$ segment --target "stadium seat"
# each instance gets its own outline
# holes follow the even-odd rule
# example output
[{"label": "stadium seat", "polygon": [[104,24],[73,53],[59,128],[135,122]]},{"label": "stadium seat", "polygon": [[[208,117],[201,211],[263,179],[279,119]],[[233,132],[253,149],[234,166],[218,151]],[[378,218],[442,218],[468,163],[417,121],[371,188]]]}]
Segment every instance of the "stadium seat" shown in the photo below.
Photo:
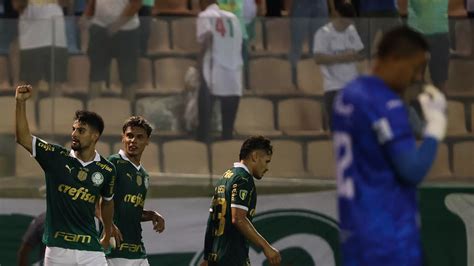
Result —
[{"label": "stadium seat", "polygon": [[288,54],[290,50],[291,39],[290,28],[290,20],[286,18],[275,18],[271,19],[266,19],[264,23],[266,31],[266,48],[267,52],[272,53],[281,53]]},{"label": "stadium seat", "polygon": [[453,144],[453,176],[461,178],[474,178],[474,165],[473,161],[474,149],[474,141],[465,141],[461,142]]},{"label": "stadium seat", "polygon": [[471,133],[473,133],[474,135],[474,102],[471,106],[471,126],[470,124]]},{"label": "stadium seat", "polygon": [[235,131],[240,135],[258,135],[275,136],[282,135],[280,131],[275,130],[273,105],[271,101],[265,99],[257,98],[242,98],[240,102],[235,123]]},{"label": "stadium seat", "polygon": [[[141,159],[141,163],[146,170],[149,174],[154,173],[161,172],[160,161],[159,159],[160,157],[158,145],[150,140],[149,144],[148,145],[145,149],[142,155]],[[121,142],[117,142],[116,144],[115,142],[112,152],[113,154],[118,153],[119,149],[123,149],[123,143]]]},{"label": "stadium seat", "polygon": [[315,135],[323,133],[322,120],[322,114],[320,102],[309,99],[299,98],[295,99],[281,100],[278,104],[278,114],[279,128],[284,134],[296,136]]},{"label": "stadium seat", "polygon": [[178,140],[174,141],[168,141],[163,144],[164,164],[164,171],[168,173],[197,174],[209,174],[209,170],[207,146],[200,142],[189,140]]},{"label": "stadium seat", "polygon": [[310,94],[317,95],[321,95],[324,93],[323,84],[323,77],[319,65],[315,63],[314,59],[305,59],[299,61],[297,67],[298,71],[297,74],[297,78],[298,88],[305,93]]},{"label": "stadium seat", "polygon": [[[99,140],[96,144],[96,149],[97,151],[102,157],[107,158],[111,153],[111,151],[110,144],[106,142],[100,141]],[[71,141],[69,141],[64,144],[64,147],[70,150],[71,148]]]},{"label": "stadium seat", "polygon": [[196,64],[195,60],[180,58],[166,58],[160,59],[154,61],[155,73],[156,87],[159,93],[176,93],[184,91],[184,80],[185,74],[187,70],[190,66],[195,66]]},{"label": "stadium seat", "polygon": [[87,104],[87,110],[95,112],[102,116],[105,124],[103,135],[122,135],[122,127],[124,122],[131,114],[131,110],[130,101],[119,98],[109,97],[101,97],[89,100]]},{"label": "stadium seat", "polygon": [[[2,114],[2,118],[0,124],[0,133],[15,133],[15,118],[16,102],[14,96],[2,96],[0,99],[0,113]],[[37,125],[35,117],[35,111],[36,113],[34,101],[31,100],[26,103],[27,118],[29,123],[30,131],[34,133],[37,131]]]},{"label": "stadium seat", "polygon": [[452,173],[450,169],[449,162],[449,154],[448,147],[445,143],[441,143],[439,146],[436,158],[434,163],[427,176],[428,180],[434,180],[442,178],[448,178],[452,176]]},{"label": "stadium seat", "polygon": [[211,147],[212,167],[212,174],[217,175],[222,175],[225,171],[233,166],[233,162],[239,162],[239,154],[242,143],[242,141],[238,140],[229,140],[227,141],[220,141],[212,143]]},{"label": "stadium seat", "polygon": [[73,123],[73,119],[76,111],[85,109],[83,103],[79,100],[73,98],[65,97],[47,97],[49,98],[44,98],[39,101],[39,124],[41,133],[54,134],[62,134],[67,135],[71,134],[71,128]]},{"label": "stadium seat", "polygon": [[90,63],[88,57],[85,55],[76,55],[74,56],[70,56],[68,60],[68,70],[67,74],[68,80],[68,87],[72,90],[69,92],[76,93],[82,93],[87,94],[89,91],[89,85]]},{"label": "stadium seat", "polygon": [[272,141],[273,149],[274,151],[271,162],[269,165],[269,170],[266,176],[273,177],[299,178],[307,176],[304,169],[303,154],[302,145],[300,142],[288,140],[276,140]]},{"label": "stadium seat", "polygon": [[151,22],[150,29],[150,34],[148,42],[148,54],[153,55],[162,52],[170,52],[169,26],[167,20],[155,19],[151,19],[150,24]]},{"label": "stadium seat", "polygon": [[252,48],[254,52],[260,52],[264,50],[263,35],[263,29],[262,22],[260,19],[256,18],[255,25],[255,36],[250,43],[250,52],[252,52]]},{"label": "stadium seat", "polygon": [[9,78],[9,69],[8,64],[9,66],[8,59],[6,56],[0,56],[0,91],[12,89],[11,88],[11,86]]},{"label": "stadium seat", "polygon": [[189,14],[188,5],[188,0],[159,0],[161,1],[157,1],[156,8],[157,8],[159,13],[161,14],[170,15],[184,15]]},{"label": "stadium seat", "polygon": [[450,100],[449,102],[448,100],[448,126],[447,135],[449,136],[453,136],[466,135],[467,133],[466,124],[466,120],[464,104],[461,102],[454,101]]},{"label": "stadium seat", "polygon": [[455,59],[451,59],[449,65],[449,76],[446,87],[448,95],[474,95],[474,75],[472,75],[472,71],[474,68],[474,60]]},{"label": "stadium seat", "polygon": [[196,17],[189,18],[188,16],[183,18],[175,19],[171,21],[173,51],[187,53],[197,53],[201,47],[197,41],[196,36]]},{"label": "stadium seat", "polygon": [[250,60],[249,64],[250,72],[250,88],[258,94],[288,94],[296,92],[292,83],[290,63],[286,60],[274,58],[260,58],[256,59]]},{"label": "stadium seat", "polygon": [[28,151],[19,145],[16,145],[15,164],[15,176],[20,177],[33,177],[41,179],[44,177],[44,173],[37,161],[32,157]]},{"label": "stadium seat", "polygon": [[137,87],[137,93],[143,92],[147,92],[154,89],[153,82],[152,63],[150,59],[146,58],[139,58],[138,63],[137,76],[138,80]]},{"label": "stadium seat", "polygon": [[307,161],[308,169],[312,176],[319,178],[323,178],[336,179],[336,167],[333,149],[332,141],[314,141],[307,144]]}]

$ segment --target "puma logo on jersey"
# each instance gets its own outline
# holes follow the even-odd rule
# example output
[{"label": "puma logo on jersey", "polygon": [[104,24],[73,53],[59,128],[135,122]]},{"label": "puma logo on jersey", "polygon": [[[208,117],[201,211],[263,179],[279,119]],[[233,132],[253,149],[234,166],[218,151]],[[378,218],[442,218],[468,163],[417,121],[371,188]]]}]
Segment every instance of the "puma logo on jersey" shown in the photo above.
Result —
[{"label": "puma logo on jersey", "polygon": [[65,166],[69,171],[70,174],[74,168],[75,167],[70,167],[69,165],[65,165]]}]

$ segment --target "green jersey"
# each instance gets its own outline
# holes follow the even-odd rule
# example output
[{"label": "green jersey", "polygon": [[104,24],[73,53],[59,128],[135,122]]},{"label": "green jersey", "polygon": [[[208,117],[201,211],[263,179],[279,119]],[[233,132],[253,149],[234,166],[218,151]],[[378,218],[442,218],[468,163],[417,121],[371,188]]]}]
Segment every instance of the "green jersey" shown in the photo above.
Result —
[{"label": "green jersey", "polygon": [[248,240],[244,237],[232,223],[231,208],[239,208],[247,211],[247,217],[251,222],[255,212],[257,195],[253,177],[248,172],[246,166],[240,163],[235,163],[233,168],[226,171],[215,187],[214,195],[211,203],[210,214],[207,225],[205,245],[205,257],[211,265],[239,266],[250,265],[248,256],[249,248]]},{"label": "green jersey", "polygon": [[120,150],[118,154],[110,155],[109,160],[115,165],[117,172],[117,176],[115,188],[115,201],[114,222],[121,231],[123,238],[123,242],[106,256],[112,258],[118,258],[135,259],[146,258],[146,252],[142,240],[142,234],[141,219],[147,191],[149,184],[149,176],[143,167],[134,165],[127,157],[124,151]]},{"label": "green jersey", "polygon": [[99,234],[95,226],[95,205],[100,196],[107,200],[112,200],[114,191],[115,167],[108,161],[96,153],[94,160],[89,162],[84,162],[75,157],[75,153],[61,146],[48,143],[38,138],[33,137],[32,154],[45,172],[47,209],[43,242],[48,246],[79,250],[96,251],[103,251],[102,247],[99,242]]}]

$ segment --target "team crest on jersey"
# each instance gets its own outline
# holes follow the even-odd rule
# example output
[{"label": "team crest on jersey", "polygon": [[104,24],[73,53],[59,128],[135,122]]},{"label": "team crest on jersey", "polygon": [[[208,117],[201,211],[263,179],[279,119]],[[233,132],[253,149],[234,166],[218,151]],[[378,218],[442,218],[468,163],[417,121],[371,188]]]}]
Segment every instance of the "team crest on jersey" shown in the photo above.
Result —
[{"label": "team crest on jersey", "polygon": [[87,178],[87,172],[83,170],[80,170],[77,175],[78,180],[81,181],[81,182],[86,180]]},{"label": "team crest on jersey", "polygon": [[146,189],[148,189],[149,185],[149,178],[145,176],[144,179],[144,184]]},{"label": "team crest on jersey", "polygon": [[247,190],[240,190],[239,193],[239,198],[240,196],[241,200],[245,200],[246,196],[247,198],[248,192]]},{"label": "team crest on jersey", "polygon": [[137,185],[140,186],[142,185],[142,177],[139,175],[137,175],[136,180]]},{"label": "team crest on jersey", "polygon": [[99,172],[96,172],[92,174],[92,181],[95,186],[98,186],[102,184],[104,180],[104,179],[103,175]]}]

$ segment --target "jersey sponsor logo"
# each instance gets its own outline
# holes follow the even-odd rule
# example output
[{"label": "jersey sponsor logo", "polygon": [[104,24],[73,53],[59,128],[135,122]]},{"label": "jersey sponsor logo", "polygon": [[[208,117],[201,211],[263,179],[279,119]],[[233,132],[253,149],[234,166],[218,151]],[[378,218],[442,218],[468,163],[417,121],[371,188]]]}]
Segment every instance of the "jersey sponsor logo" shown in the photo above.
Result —
[{"label": "jersey sponsor logo", "polygon": [[65,241],[69,242],[82,243],[90,243],[92,238],[91,237],[90,235],[84,235],[69,233],[60,231],[56,231],[54,235],[54,238],[61,238]]},{"label": "jersey sponsor logo", "polygon": [[109,172],[112,172],[112,168],[106,164],[100,162],[96,162],[97,167],[98,166],[103,170],[105,170]]},{"label": "jersey sponsor logo", "polygon": [[72,200],[76,200],[78,199],[91,203],[95,203],[96,196],[91,194],[90,194],[88,189],[83,187],[77,188],[79,189],[64,184],[60,184],[58,187],[58,191],[63,193],[71,197]]},{"label": "jersey sponsor logo", "polygon": [[128,194],[124,196],[124,202],[131,203],[135,207],[141,206],[139,207],[144,207],[144,204],[145,200],[142,194],[140,193],[139,193],[136,195]]},{"label": "jersey sponsor logo", "polygon": [[240,190],[239,192],[239,196],[241,200],[245,200],[248,194],[248,191],[246,190]]},{"label": "jersey sponsor logo", "polygon": [[78,172],[77,176],[78,180],[83,181],[85,181],[87,178],[87,172],[82,169]]},{"label": "jersey sponsor logo", "polygon": [[55,147],[52,145],[45,142],[44,143],[40,141],[39,143],[38,141],[38,147],[42,148],[44,151],[49,152],[53,152],[55,151]]},{"label": "jersey sponsor logo", "polygon": [[92,178],[91,178],[93,183],[95,186],[99,186],[103,183],[104,179],[103,175],[100,172],[96,172],[92,174]]},{"label": "jersey sponsor logo", "polygon": [[133,244],[129,243],[121,243],[118,249],[121,251],[132,252],[132,253],[141,252],[143,251],[142,246],[142,245]]}]

